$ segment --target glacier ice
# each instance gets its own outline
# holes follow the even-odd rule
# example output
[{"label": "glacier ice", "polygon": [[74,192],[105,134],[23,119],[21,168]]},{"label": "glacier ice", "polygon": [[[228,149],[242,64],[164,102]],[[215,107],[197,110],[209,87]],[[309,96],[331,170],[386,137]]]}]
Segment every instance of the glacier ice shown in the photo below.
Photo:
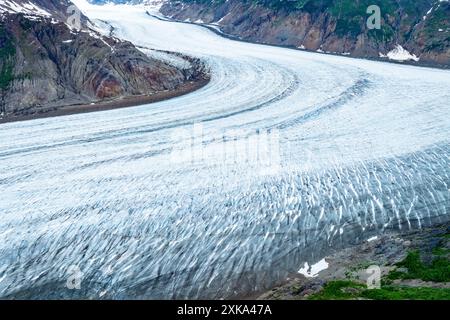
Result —
[{"label": "glacier ice", "polygon": [[[387,230],[417,228],[439,221],[448,221],[450,206],[450,71],[382,63],[237,42],[225,39],[202,27],[159,20],[148,16],[142,6],[107,6],[100,8],[75,0],[92,20],[99,19],[113,25],[117,36],[129,40],[144,48],[182,52],[203,59],[212,71],[211,83],[200,90],[171,100],[130,108],[4,124],[0,125],[0,297],[32,298],[226,298],[240,296],[272,286],[298,271],[305,261],[320,261],[330,249],[361,242]],[[191,130],[198,122],[202,124],[205,145],[213,148],[222,141],[221,133],[236,130],[244,137],[255,132],[275,130],[279,131],[280,165],[276,173],[261,171],[251,162],[221,163],[213,160],[173,163],[170,158],[173,147],[173,129]],[[69,290],[66,285],[70,266],[77,266],[83,274],[80,290]]]}]

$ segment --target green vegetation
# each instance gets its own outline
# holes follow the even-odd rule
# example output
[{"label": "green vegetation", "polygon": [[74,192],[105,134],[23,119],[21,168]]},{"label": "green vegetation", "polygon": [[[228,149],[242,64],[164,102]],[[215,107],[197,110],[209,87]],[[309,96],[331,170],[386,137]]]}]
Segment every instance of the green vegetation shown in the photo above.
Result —
[{"label": "green vegetation", "polygon": [[338,18],[335,31],[338,36],[341,36],[350,35],[354,37],[358,36],[362,31],[361,24],[361,20],[358,16],[354,18],[348,19],[342,19]]},{"label": "green vegetation", "polygon": [[449,250],[442,247],[438,247],[433,250],[434,255],[439,255],[428,265],[424,264],[421,260],[419,251],[415,251],[409,252],[406,258],[401,262],[396,265],[399,267],[403,267],[407,269],[406,273],[396,270],[389,272],[388,279],[392,280],[397,279],[418,279],[426,281],[443,282],[450,282],[450,267],[449,260],[446,256]]},{"label": "green vegetation", "polygon": [[28,31],[29,30],[33,27],[34,23],[33,21],[25,18],[21,18],[19,22],[20,24],[20,25],[24,31]]},{"label": "green vegetation", "polygon": [[328,282],[322,291],[309,297],[310,300],[341,300],[358,299],[389,300],[450,300],[450,289],[446,288],[408,287],[396,286],[389,285],[383,286],[379,289],[367,289],[365,285],[356,281],[346,280],[337,280]]},{"label": "green vegetation", "polygon": [[393,29],[388,25],[383,25],[382,24],[381,29],[373,29],[368,31],[368,37],[372,39],[379,43],[382,43],[387,42],[393,40],[395,33]]},{"label": "green vegetation", "polygon": [[354,281],[346,280],[337,280],[335,281],[330,281],[324,286],[323,290],[309,297],[310,300],[343,300],[354,299],[360,296],[365,289],[365,285]]},{"label": "green vegetation", "polygon": [[450,300],[450,289],[446,288],[411,287],[386,286],[379,289],[365,290],[361,293],[361,297],[369,299],[378,300]]},{"label": "green vegetation", "polygon": [[[336,17],[357,17],[366,16],[367,7],[371,5],[377,5],[381,7],[383,14],[392,14],[401,7],[403,9],[409,13],[417,12],[417,6],[412,0],[242,0],[242,2],[257,4],[265,7],[278,10],[295,11],[301,10],[312,13],[322,12],[327,11]],[[190,2],[206,4],[219,4],[224,2],[226,0],[182,0],[183,2],[188,3]]]},{"label": "green vegetation", "polygon": [[0,89],[4,90],[8,87],[10,83],[14,78],[13,70],[14,66],[15,48],[12,36],[4,27],[3,25],[0,25]]},{"label": "green vegetation", "polygon": [[435,51],[442,52],[446,50],[450,45],[450,37],[448,33],[450,29],[450,3],[442,2],[439,7],[433,11],[433,14],[429,15],[425,22],[424,35],[425,33],[425,51]]},{"label": "green vegetation", "polygon": [[385,11],[386,4],[391,1],[386,0],[382,1],[366,0],[361,0],[357,1],[353,0],[336,0],[329,6],[328,10],[333,16],[340,17],[344,17],[346,18],[367,16],[366,12],[367,8],[371,5],[378,5],[383,8],[383,11]]},{"label": "green vegetation", "polygon": [[9,33],[4,27],[4,26],[0,24],[0,58],[5,60],[8,56],[16,54],[15,53],[15,48],[12,40],[12,36]]},{"label": "green vegetation", "polygon": [[[411,9],[408,13],[418,9],[416,4],[407,0],[400,1],[394,0],[295,0],[291,1],[275,0],[246,0],[266,7],[277,9],[283,9],[289,11],[293,11],[300,10],[312,13],[322,12],[326,11],[339,18],[360,18],[367,15],[366,10],[371,5],[376,5],[380,6],[383,15],[388,14],[392,15],[401,7]],[[209,0],[185,0],[183,1],[212,2],[216,2]]]},{"label": "green vegetation", "polygon": [[[294,12],[298,11],[307,12],[313,15],[317,15],[323,13],[329,13],[336,21],[336,34],[341,37],[348,36],[355,37],[362,33],[367,32],[369,37],[377,42],[388,42],[393,40],[395,32],[393,28],[389,23],[392,23],[401,12],[407,13],[407,19],[413,21],[420,21],[424,11],[430,9],[424,4],[418,4],[410,0],[294,0],[290,1],[286,0],[241,0],[244,2],[257,4],[276,11],[282,10],[288,12]],[[372,5],[378,5],[381,10],[381,14],[384,22],[381,30],[367,30],[365,23],[368,17],[367,8]],[[184,2],[193,2],[205,4],[220,4],[225,0],[181,0]]]},{"label": "green vegetation", "polygon": [[358,282],[353,275],[355,271],[366,269],[372,263],[368,262],[362,263],[350,269],[346,272],[347,280],[337,280],[328,282],[321,291],[310,296],[309,299],[314,300],[335,300],[358,299],[391,300],[450,300],[450,288],[420,287],[415,287],[402,285],[402,283],[394,284],[394,280],[410,280],[414,279],[439,283],[450,282],[450,268],[449,259],[450,249],[446,245],[450,237],[450,233],[440,236],[440,241],[437,246],[433,248],[430,263],[424,263],[418,250],[410,251],[402,261],[396,264],[396,268],[388,273],[389,274],[381,279],[381,289],[367,289],[365,284]]},{"label": "green vegetation", "polygon": [[437,31],[438,33],[438,29],[442,29],[444,30],[448,28],[450,28],[450,3],[446,3],[444,2],[434,11],[432,15],[431,15],[425,20],[426,24],[425,28],[426,32],[432,35],[436,34]]},{"label": "green vegetation", "polygon": [[449,258],[450,250],[446,245],[449,238],[449,232],[440,237],[439,243],[432,251],[431,263],[424,263],[421,258],[418,250],[408,252],[408,254],[404,260],[396,264],[396,266],[402,268],[407,271],[402,271],[398,269],[392,271],[387,275],[387,280],[404,279],[419,279],[424,281],[443,282],[450,282],[450,269]]},{"label": "green vegetation", "polygon": [[13,71],[13,63],[8,60],[9,61],[4,61],[0,66],[0,89],[3,90],[8,89],[9,85],[14,78]]},{"label": "green vegetation", "polygon": [[[423,17],[429,10],[432,4],[428,1],[396,0],[242,0],[243,3],[254,4],[268,8],[274,11],[280,11],[287,13],[308,12],[314,17],[326,13],[336,22],[335,34],[340,37],[349,37],[354,39],[361,34],[366,34],[371,41],[379,45],[394,42],[406,42],[413,37],[419,37],[423,35],[414,33],[414,26],[423,21]],[[450,3],[442,2],[428,16],[424,23],[425,43],[424,47],[425,51],[445,51],[450,45],[450,38],[445,30],[450,30]],[[367,8],[372,5],[378,5],[381,10],[381,29],[367,29],[366,22],[368,17]],[[187,3],[193,2],[208,5],[217,5],[222,3],[226,0],[180,0]],[[439,29],[444,30],[439,33]]]},{"label": "green vegetation", "polygon": [[433,255],[440,256],[448,255],[450,253],[450,249],[441,247],[435,247],[437,248],[433,249]]}]

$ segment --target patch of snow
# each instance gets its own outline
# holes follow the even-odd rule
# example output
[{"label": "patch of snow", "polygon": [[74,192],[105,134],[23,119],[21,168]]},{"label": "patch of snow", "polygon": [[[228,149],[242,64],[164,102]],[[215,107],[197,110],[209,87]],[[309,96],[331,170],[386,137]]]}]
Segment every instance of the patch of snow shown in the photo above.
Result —
[{"label": "patch of snow", "polygon": [[409,61],[407,60],[419,61],[420,58],[404,49],[401,45],[397,45],[394,49],[390,51],[385,55],[379,52],[379,56],[383,58],[387,58],[391,60],[400,61]]},{"label": "patch of snow", "polygon": [[297,47],[300,48],[298,49],[305,50],[305,46],[303,45]]},{"label": "patch of snow", "polygon": [[72,40],[64,40],[66,41],[62,41],[62,43],[70,43],[74,41]]},{"label": "patch of snow", "polygon": [[227,13],[227,14],[217,21],[216,23],[219,24],[231,13]]},{"label": "patch of snow", "polygon": [[110,25],[109,25],[103,21],[97,19],[93,19],[93,21],[88,21],[87,24],[88,28],[94,30],[94,31],[104,35],[109,35],[111,28],[110,30]]},{"label": "patch of snow", "polygon": [[51,14],[45,10],[30,2],[19,4],[15,2],[12,0],[4,0],[0,1],[0,13],[22,13],[28,15],[34,16],[49,17],[51,16]]},{"label": "patch of snow", "polygon": [[137,48],[140,50],[150,57],[159,60],[176,67],[180,69],[188,69],[192,67],[190,62],[185,59],[184,59],[173,54],[171,54],[161,51],[154,50],[143,48]]},{"label": "patch of snow", "polygon": [[317,277],[319,273],[320,272],[328,268],[329,264],[324,258],[315,264],[309,266],[308,262],[304,262],[304,267],[299,270],[298,272],[308,278]]},{"label": "patch of snow", "polygon": [[367,242],[371,242],[377,240],[378,238],[378,236],[372,236],[374,237],[369,237],[371,238],[367,239]]}]

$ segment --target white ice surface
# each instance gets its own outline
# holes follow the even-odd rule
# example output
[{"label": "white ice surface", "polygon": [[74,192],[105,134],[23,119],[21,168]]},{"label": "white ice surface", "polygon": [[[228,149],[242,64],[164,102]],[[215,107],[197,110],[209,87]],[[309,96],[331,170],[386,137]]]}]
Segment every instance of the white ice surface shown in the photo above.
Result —
[{"label": "white ice surface", "polygon": [[[132,41],[139,46],[185,53],[202,58],[211,70],[212,80],[207,86],[193,93],[166,101],[138,107],[5,124],[0,125],[0,296],[27,294],[40,297],[67,296],[115,298],[223,298],[260,290],[282,281],[304,261],[317,261],[331,245],[365,239],[364,232],[394,227],[408,228],[447,218],[450,210],[450,71],[390,64],[231,41],[199,26],[163,21],[147,16],[143,6],[92,6],[77,0],[76,4],[92,19],[105,20],[115,27],[115,36]],[[281,166],[273,173],[245,161],[221,166],[214,153],[205,161],[172,163],[170,154],[174,146],[173,131],[179,129],[192,130],[192,125],[201,121],[207,149],[218,149],[225,133],[232,131],[239,138],[254,135],[256,131],[278,130]],[[85,273],[80,291],[64,291],[68,267],[77,265]],[[179,137],[180,141],[191,139],[189,135]]]}]

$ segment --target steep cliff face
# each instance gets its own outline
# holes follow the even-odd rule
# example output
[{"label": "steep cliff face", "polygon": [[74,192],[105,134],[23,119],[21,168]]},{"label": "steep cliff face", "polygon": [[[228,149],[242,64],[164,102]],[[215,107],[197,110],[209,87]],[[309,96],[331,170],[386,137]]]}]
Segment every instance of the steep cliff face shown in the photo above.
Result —
[{"label": "steep cliff face", "polygon": [[118,40],[112,37],[103,36],[91,29],[76,30],[54,17],[64,17],[65,11],[64,6],[52,12],[46,8],[35,5],[47,13],[35,14],[31,12],[17,12],[4,11],[0,16],[0,117],[24,115],[53,111],[63,106],[78,104],[85,104],[127,96],[152,94],[160,91],[173,90],[185,82],[197,77],[196,61],[188,60],[183,68],[172,65],[162,60],[151,57],[136,49],[131,43]]},{"label": "steep cliff face", "polygon": [[[271,44],[291,46],[314,51],[321,51],[368,58],[378,58],[404,61],[409,60],[414,63],[446,67],[450,67],[450,3],[446,0],[426,0],[422,1],[402,0],[298,0],[289,1],[268,0],[170,0],[162,6],[161,12],[171,18],[183,21],[201,22],[218,25],[223,32],[238,36],[245,40]],[[381,13],[381,29],[368,29],[366,23],[369,16],[366,9],[372,4],[379,5]]]}]

